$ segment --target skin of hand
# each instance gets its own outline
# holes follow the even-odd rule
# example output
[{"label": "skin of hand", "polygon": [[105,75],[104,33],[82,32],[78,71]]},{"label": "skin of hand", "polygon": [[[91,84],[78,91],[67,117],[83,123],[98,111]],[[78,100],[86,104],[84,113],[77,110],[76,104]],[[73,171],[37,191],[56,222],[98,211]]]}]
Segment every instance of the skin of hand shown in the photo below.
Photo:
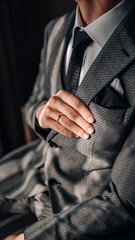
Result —
[{"label": "skin of hand", "polygon": [[[94,133],[94,129],[92,125],[90,124],[94,123],[94,118],[91,112],[90,111],[81,100],[72,94],[64,90],[60,90],[57,94],[51,97],[48,101],[48,102],[39,107],[36,112],[36,116],[39,126],[45,129],[48,128],[52,129],[60,133],[65,136],[73,138],[77,138],[80,137],[84,139],[89,139],[90,135]],[[60,115],[58,122],[57,121],[57,117]]]},{"label": "skin of hand", "polygon": [[21,234],[17,235],[12,235],[5,238],[5,240],[24,240],[24,234]]}]

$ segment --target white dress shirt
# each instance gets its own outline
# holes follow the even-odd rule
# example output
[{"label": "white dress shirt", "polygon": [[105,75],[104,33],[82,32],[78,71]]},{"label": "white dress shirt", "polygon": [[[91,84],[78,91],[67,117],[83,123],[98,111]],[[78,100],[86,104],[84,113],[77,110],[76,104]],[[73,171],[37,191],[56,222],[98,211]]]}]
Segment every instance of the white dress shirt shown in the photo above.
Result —
[{"label": "white dress shirt", "polygon": [[[92,64],[103,47],[117,27],[127,14],[128,14],[132,7],[132,1],[130,0],[124,0],[119,3],[119,4],[109,11],[100,17],[90,24],[84,27],[83,26],[79,10],[79,8],[77,5],[75,21],[74,27],[72,32],[72,36],[69,43],[66,54],[65,61],[65,74],[67,74],[68,67],[72,52],[72,48],[74,35],[74,29],[79,26],[80,27],[82,31],[86,31],[88,35],[92,38],[93,41],[91,45],[87,47],[84,54],[82,66],[80,75],[79,84],[81,83],[85,75]],[[113,88],[117,87],[121,95],[123,95],[122,90],[123,89],[119,89],[119,79],[113,83]]]}]

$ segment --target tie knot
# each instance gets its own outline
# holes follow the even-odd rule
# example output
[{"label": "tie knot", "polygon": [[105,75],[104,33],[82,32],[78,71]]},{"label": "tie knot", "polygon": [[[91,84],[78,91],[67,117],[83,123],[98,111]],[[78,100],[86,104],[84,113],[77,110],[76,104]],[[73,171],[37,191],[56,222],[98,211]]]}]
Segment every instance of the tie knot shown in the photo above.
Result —
[{"label": "tie knot", "polygon": [[82,50],[84,51],[88,45],[90,45],[92,42],[93,41],[85,31],[80,31],[80,28],[78,27],[76,27],[74,33],[73,49],[77,49],[81,51]]}]

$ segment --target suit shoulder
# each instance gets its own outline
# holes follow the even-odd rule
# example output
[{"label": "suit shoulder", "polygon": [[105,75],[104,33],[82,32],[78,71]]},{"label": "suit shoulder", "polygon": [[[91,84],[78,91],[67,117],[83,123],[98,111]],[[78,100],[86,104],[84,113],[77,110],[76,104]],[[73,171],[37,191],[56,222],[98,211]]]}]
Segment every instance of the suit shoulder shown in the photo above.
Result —
[{"label": "suit shoulder", "polygon": [[69,13],[67,13],[52,20],[48,23],[45,29],[45,31],[47,31],[49,35],[50,35],[52,31],[56,31],[58,32],[62,27],[64,28],[67,21],[71,19],[74,14],[75,11]]}]

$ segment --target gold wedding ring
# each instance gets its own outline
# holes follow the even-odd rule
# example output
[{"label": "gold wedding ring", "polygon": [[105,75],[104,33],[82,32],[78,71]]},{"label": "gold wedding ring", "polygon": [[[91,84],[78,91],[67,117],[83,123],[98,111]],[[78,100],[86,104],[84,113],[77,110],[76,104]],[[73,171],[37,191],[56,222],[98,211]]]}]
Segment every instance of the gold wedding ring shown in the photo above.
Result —
[{"label": "gold wedding ring", "polygon": [[60,118],[63,114],[62,113],[58,115],[56,121],[58,123],[60,122],[58,122]]}]

